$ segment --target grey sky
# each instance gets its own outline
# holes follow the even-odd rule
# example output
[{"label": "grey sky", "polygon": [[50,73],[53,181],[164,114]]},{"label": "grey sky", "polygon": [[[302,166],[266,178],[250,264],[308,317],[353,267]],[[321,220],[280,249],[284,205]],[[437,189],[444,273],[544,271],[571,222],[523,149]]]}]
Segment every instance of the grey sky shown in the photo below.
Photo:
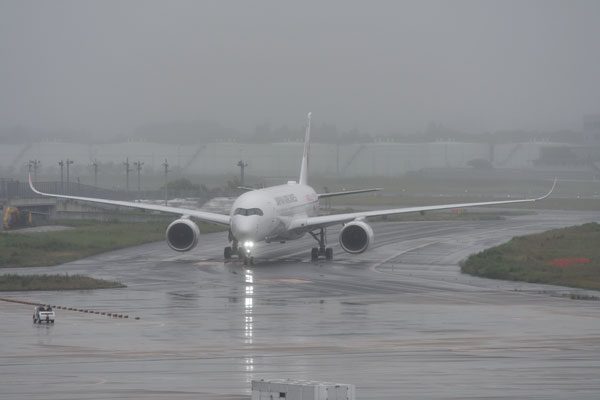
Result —
[{"label": "grey sky", "polygon": [[431,121],[471,133],[507,129],[580,129],[582,113],[600,113],[600,81],[598,77],[600,52],[600,1],[426,1],[396,2],[305,1],[293,3],[278,1],[0,1],[0,128],[21,125],[47,131],[67,130],[99,135],[128,134],[141,125],[159,122],[212,120],[241,131],[252,131],[257,124],[269,121],[274,125],[301,126],[306,112],[312,110],[315,123],[334,123],[341,129],[357,128],[374,133],[396,130],[408,134],[424,128]]}]

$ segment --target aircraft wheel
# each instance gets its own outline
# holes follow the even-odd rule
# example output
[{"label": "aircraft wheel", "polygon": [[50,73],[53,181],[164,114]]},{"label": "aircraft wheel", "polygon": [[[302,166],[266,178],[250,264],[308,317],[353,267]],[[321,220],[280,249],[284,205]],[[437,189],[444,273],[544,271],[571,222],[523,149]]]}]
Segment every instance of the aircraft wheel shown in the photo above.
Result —
[{"label": "aircraft wheel", "polygon": [[333,260],[333,249],[331,248],[326,248],[325,252],[325,256],[326,260],[330,261]]},{"label": "aircraft wheel", "polygon": [[226,260],[230,260],[232,255],[232,248],[228,246],[224,248],[224,259]]},{"label": "aircraft wheel", "polygon": [[311,261],[316,262],[314,261],[318,261],[319,252],[318,248],[314,247],[311,250]]}]

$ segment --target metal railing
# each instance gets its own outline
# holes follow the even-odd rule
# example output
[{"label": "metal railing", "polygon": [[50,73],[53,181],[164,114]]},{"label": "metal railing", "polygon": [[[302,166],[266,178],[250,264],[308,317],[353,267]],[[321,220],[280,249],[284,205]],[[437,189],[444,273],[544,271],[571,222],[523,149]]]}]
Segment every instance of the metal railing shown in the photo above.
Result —
[{"label": "metal railing", "polygon": [[[91,186],[75,182],[36,182],[35,185],[38,190],[48,193],[70,195],[75,196],[100,198],[118,200],[134,200],[140,198],[159,199],[164,197],[164,191],[131,191],[113,190]],[[0,199],[4,200],[38,198],[43,196],[38,195],[32,191],[27,182],[12,180],[0,180]]]}]

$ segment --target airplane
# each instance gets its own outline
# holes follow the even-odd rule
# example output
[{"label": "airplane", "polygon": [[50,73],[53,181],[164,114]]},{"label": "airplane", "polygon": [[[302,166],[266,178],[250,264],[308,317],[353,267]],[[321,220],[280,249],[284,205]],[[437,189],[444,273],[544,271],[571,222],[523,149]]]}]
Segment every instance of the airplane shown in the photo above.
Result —
[{"label": "airplane", "polygon": [[339,233],[339,242],[342,249],[352,255],[365,252],[374,241],[374,231],[365,219],[372,217],[447,209],[533,202],[545,199],[555,190],[556,178],[548,193],[540,197],[523,199],[408,207],[370,211],[352,212],[333,215],[319,215],[319,200],[323,198],[382,190],[374,188],[325,193],[317,193],[308,183],[308,175],[310,144],[311,113],[308,112],[303,153],[298,181],[289,181],[285,184],[247,191],[239,196],[234,202],[228,215],[204,211],[142,203],[44,193],[35,189],[29,173],[29,184],[33,192],[43,196],[141,209],[180,215],[166,228],[166,240],[171,249],[180,252],[185,252],[194,248],[198,243],[200,231],[194,220],[202,221],[227,226],[229,230],[229,245],[225,247],[223,254],[226,262],[237,256],[246,265],[254,263],[253,250],[257,242],[282,242],[298,239],[309,233],[315,240],[318,246],[311,249],[311,261],[315,262],[322,258],[333,260],[333,251],[331,247],[327,247],[326,228],[335,225],[343,225]]}]

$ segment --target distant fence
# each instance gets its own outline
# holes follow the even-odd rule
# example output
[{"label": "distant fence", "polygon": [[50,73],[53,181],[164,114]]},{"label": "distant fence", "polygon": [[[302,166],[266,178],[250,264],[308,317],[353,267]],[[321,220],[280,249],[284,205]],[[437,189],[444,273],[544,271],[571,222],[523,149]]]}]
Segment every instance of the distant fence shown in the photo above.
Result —
[{"label": "distant fence", "polygon": [[[61,194],[84,197],[91,197],[118,200],[151,199],[164,199],[164,191],[133,191],[112,190],[74,182],[35,182],[35,188],[43,192],[57,194]],[[0,180],[0,200],[38,198],[43,196],[38,195],[31,190],[28,183],[15,180]],[[169,193],[169,198],[180,197],[199,197],[199,193],[190,191],[180,191],[178,192]]]},{"label": "distant fence", "polygon": [[[35,185],[38,190],[49,193],[71,195],[75,196],[107,198],[119,200],[124,200],[136,197],[133,193],[130,193],[99,188],[74,182],[36,182]],[[32,191],[28,183],[14,180],[4,180],[0,182],[0,198],[7,199],[32,198],[42,197]]]}]

